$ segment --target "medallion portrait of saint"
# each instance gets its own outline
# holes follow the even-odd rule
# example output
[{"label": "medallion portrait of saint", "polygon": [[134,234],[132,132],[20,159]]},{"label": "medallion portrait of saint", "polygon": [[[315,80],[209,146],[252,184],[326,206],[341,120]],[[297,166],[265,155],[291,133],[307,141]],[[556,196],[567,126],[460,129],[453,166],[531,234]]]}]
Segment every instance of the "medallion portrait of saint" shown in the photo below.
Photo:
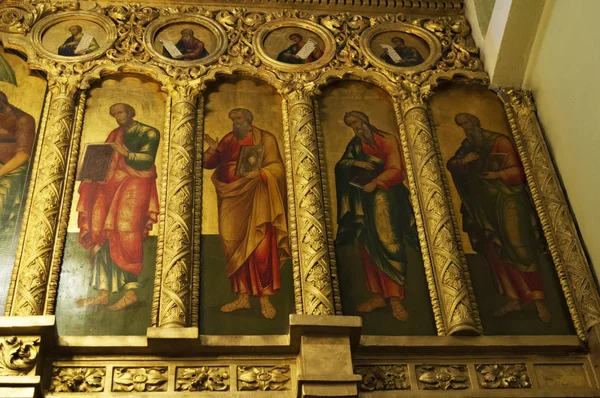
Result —
[{"label": "medallion portrait of saint", "polygon": [[287,48],[279,53],[276,60],[289,64],[305,64],[313,62],[319,59],[323,56],[323,52],[316,41],[310,38],[306,40],[304,38],[300,33],[294,33],[289,35],[289,40],[294,43]]},{"label": "medallion portrait of saint", "polygon": [[511,140],[505,135],[485,129],[477,116],[469,113],[457,113],[454,119],[455,123],[463,129],[466,137],[452,158],[446,163],[462,202],[461,210],[463,229],[468,235],[471,245],[477,253],[486,258],[497,292],[506,298],[506,303],[495,310],[494,316],[503,316],[512,312],[521,311],[523,304],[534,303],[540,320],[546,323],[551,321],[552,315],[547,305],[540,269],[539,257],[544,250],[542,234],[532,203],[527,190],[525,173],[517,152]]},{"label": "medallion portrait of saint", "polygon": [[238,298],[221,306],[220,311],[226,313],[251,308],[253,296],[259,299],[262,316],[267,319],[275,318],[277,311],[269,299],[281,289],[280,268],[285,260],[290,257],[286,213],[285,171],[277,140],[273,134],[253,124],[254,115],[247,108],[234,108],[229,111],[228,116],[232,124],[231,131],[218,140],[205,133],[205,139],[208,147],[204,153],[204,169],[213,170],[211,178],[217,196],[218,232],[223,246],[228,277],[232,291]]},{"label": "medallion portrait of saint", "polygon": [[379,56],[387,63],[394,66],[405,67],[415,66],[424,62],[424,58],[417,48],[405,44],[405,40],[401,37],[397,36],[391,39],[391,44],[380,44],[384,52]]},{"label": "medallion portrait of saint", "polygon": [[190,61],[201,59],[209,55],[209,53],[205,47],[204,42],[195,37],[195,32],[191,29],[187,28],[182,30],[181,31],[181,37],[174,45],[171,41],[165,40],[162,41],[163,45],[163,55],[172,59]]},{"label": "medallion portrait of saint", "polygon": [[67,56],[75,56],[88,54],[100,48],[94,36],[88,33],[84,33],[82,26],[78,25],[73,25],[68,28],[71,36],[66,39],[63,44],[58,47],[58,55]]},{"label": "medallion portrait of saint", "polygon": [[347,145],[345,152],[335,167],[335,177],[337,197],[337,218],[338,228],[335,245],[341,245],[357,241],[364,274],[364,282],[370,295],[368,300],[358,305],[358,312],[368,313],[378,308],[386,307],[388,299],[393,317],[400,321],[408,320],[409,315],[402,303],[405,298],[405,290],[407,263],[406,246],[411,245],[418,251],[417,233],[414,223],[413,211],[409,199],[409,192],[404,184],[405,168],[398,138],[372,125],[366,113],[354,110],[344,114],[344,124],[353,130],[354,136]]},{"label": "medallion portrait of saint", "polygon": [[[143,269],[143,244],[152,228],[158,219],[159,205],[156,182],[157,174],[155,163],[160,137],[159,131],[153,127],[136,120],[136,110],[128,103],[116,103],[110,106],[110,114],[118,126],[109,133],[105,143],[87,147],[80,173],[79,199],[76,210],[78,215],[79,244],[89,252],[92,277],[91,283],[97,295],[77,300],[78,306],[106,306],[107,311],[120,311],[138,302],[137,290],[140,286],[138,278]],[[121,298],[109,306],[113,294],[122,294]]]}]

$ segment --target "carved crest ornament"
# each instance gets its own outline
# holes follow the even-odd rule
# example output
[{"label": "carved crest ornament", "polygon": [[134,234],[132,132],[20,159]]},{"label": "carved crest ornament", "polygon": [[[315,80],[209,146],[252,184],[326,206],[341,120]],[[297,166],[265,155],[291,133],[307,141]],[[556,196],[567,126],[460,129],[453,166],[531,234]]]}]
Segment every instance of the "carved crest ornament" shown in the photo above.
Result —
[{"label": "carved crest ornament", "polygon": [[[324,176],[323,142],[315,100],[328,83],[341,79],[360,80],[380,87],[393,98],[432,307],[438,334],[484,334],[441,169],[426,102],[442,82],[487,85],[488,80],[471,38],[469,25],[463,16],[416,16],[399,13],[370,16],[347,12],[332,13],[282,9],[254,10],[244,8],[188,5],[156,6],[134,4],[94,5],[83,10],[73,1],[6,2],[0,5],[0,28],[3,47],[25,54],[29,67],[46,73],[49,88],[44,109],[19,244],[6,307],[6,315],[53,315],[78,158],[86,93],[92,83],[110,75],[133,72],[153,78],[169,96],[165,132],[168,152],[164,158],[156,274],[152,307],[152,327],[198,327],[200,257],[196,250],[200,237],[199,203],[202,184],[200,169],[201,156],[195,142],[203,133],[203,92],[207,84],[223,76],[243,75],[268,83],[282,95],[288,206],[296,314],[341,315],[342,310],[333,244],[328,182]],[[529,93],[504,88],[498,92],[504,102],[517,146],[578,336],[585,341],[585,331],[600,321],[600,302],[586,258],[549,155],[543,140]],[[153,47],[160,28],[179,21],[198,24],[215,36],[215,50],[204,59],[180,61],[167,58]],[[52,54],[44,45],[44,34],[54,24],[72,18],[90,20],[107,34],[96,50],[70,58]],[[287,26],[306,30],[323,43],[323,55],[314,62],[289,66],[274,59],[263,45],[270,31]],[[430,52],[422,64],[414,67],[389,66],[375,57],[369,44],[377,34],[390,30],[413,34],[428,44]],[[113,389],[162,390],[165,369],[122,368],[112,376]],[[219,368],[196,368],[177,373],[179,390],[227,390],[230,376]],[[237,379],[247,389],[282,389],[289,377],[282,368],[239,368]],[[418,382],[434,388],[463,389],[464,369],[457,366],[421,368]],[[65,369],[55,372],[55,381],[67,373],[77,373],[85,392],[109,387],[100,382],[106,375],[93,369]],[[378,369],[362,389],[386,389],[388,382]],[[30,343],[22,359],[4,355],[7,370],[29,360],[36,345]],[[6,340],[1,347],[8,353],[14,344]],[[393,388],[407,388],[403,380]],[[55,388],[69,388],[56,381]],[[497,383],[488,375],[485,383]],[[394,375],[404,371],[394,367]]]}]

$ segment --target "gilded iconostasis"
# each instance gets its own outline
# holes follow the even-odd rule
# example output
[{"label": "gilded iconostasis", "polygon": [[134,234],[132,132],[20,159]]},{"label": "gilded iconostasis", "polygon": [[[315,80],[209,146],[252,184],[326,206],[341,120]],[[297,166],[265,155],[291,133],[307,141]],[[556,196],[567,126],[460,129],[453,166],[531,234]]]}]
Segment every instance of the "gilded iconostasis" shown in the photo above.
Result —
[{"label": "gilded iconostasis", "polygon": [[583,257],[569,261],[566,246],[580,248],[580,241],[559,239],[542,183],[531,168],[535,162],[519,122],[527,95],[516,91],[490,90],[464,17],[458,16],[438,18],[387,14],[379,16],[260,10],[125,5],[42,13],[27,29],[13,26],[3,34],[0,62],[0,305],[8,315],[55,314],[59,336],[145,336],[149,327],[194,327],[203,335],[288,335],[290,314],[361,316],[364,336],[411,336],[455,334],[522,335],[578,335],[596,319],[584,293],[568,282],[588,266]]}]

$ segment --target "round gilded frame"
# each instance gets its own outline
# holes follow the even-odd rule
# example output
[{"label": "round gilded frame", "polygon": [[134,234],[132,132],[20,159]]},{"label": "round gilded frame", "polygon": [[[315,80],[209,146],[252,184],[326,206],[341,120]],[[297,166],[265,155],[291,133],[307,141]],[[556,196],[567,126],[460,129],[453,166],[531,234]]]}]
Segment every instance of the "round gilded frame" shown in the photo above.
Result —
[{"label": "round gilded frame", "polygon": [[[384,23],[366,29],[360,37],[360,46],[369,61],[376,66],[400,73],[407,72],[420,72],[429,69],[438,61],[441,56],[441,44],[433,34],[422,28],[415,26],[402,23]],[[386,62],[374,53],[371,47],[372,40],[381,33],[399,32],[416,36],[425,41],[429,48],[429,56],[421,64],[413,66],[407,67],[394,66]]]},{"label": "round gilded frame", "polygon": [[[112,47],[117,38],[117,28],[113,22],[107,17],[97,13],[82,11],[73,12],[57,13],[41,19],[38,23],[35,24],[32,30],[32,45],[37,52],[45,57],[56,61],[65,62],[83,62],[98,58],[103,55],[106,51]],[[69,56],[58,55],[45,48],[42,42],[44,36],[49,29],[56,25],[66,21],[88,21],[96,24],[102,28],[106,35],[104,44],[100,45],[98,49],[88,54]]]},{"label": "round gilded frame", "polygon": [[[158,59],[163,62],[185,67],[185,66],[206,65],[214,62],[227,51],[228,39],[225,30],[216,22],[208,18],[200,16],[188,16],[174,15],[156,19],[147,26],[144,35],[144,44],[152,57]],[[182,24],[180,23],[197,24],[207,29],[216,37],[217,41],[215,49],[207,57],[189,61],[173,59],[163,56],[154,46],[154,40],[159,30],[163,29],[171,25]]]},{"label": "round gilded frame", "polygon": [[[258,29],[255,34],[252,43],[256,53],[263,63],[279,70],[289,72],[295,72],[316,69],[323,67],[331,61],[335,55],[336,49],[335,39],[330,32],[323,27],[315,23],[310,21],[291,19],[284,19],[270,22],[265,24]],[[294,27],[307,30],[317,35],[324,42],[323,55],[317,60],[307,64],[288,64],[274,59],[266,53],[264,46],[264,42],[268,35],[279,28],[292,28]]]}]

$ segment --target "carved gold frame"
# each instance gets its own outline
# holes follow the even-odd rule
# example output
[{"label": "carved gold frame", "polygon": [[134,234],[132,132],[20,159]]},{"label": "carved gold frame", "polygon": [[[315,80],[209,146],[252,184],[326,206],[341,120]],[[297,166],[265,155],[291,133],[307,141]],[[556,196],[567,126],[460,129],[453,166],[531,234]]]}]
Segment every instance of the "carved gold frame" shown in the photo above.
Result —
[{"label": "carved gold frame", "polygon": [[[257,31],[252,41],[255,51],[262,62],[276,69],[288,72],[299,72],[309,70],[314,70],[322,67],[329,63],[334,56],[336,49],[336,45],[334,37],[323,27],[313,22],[307,20],[293,19],[282,19],[263,24]],[[264,48],[264,41],[270,33],[279,28],[285,28],[288,27],[295,27],[311,31],[316,34],[322,39],[324,44],[323,55],[321,58],[308,64],[289,64],[275,60],[267,54]]]},{"label": "carved gold frame", "polygon": [[[144,38],[144,44],[153,57],[166,63],[170,63],[179,67],[187,67],[201,65],[207,65],[216,61],[227,50],[228,42],[227,36],[223,28],[213,20],[203,16],[191,15],[173,15],[159,18],[150,23],[145,29]],[[159,30],[166,28],[170,25],[178,24],[185,23],[197,24],[209,30],[217,38],[217,44],[215,50],[206,57],[196,60],[190,61],[171,59],[164,56],[154,47],[154,39]]]},{"label": "carved gold frame", "polygon": [[[441,44],[435,35],[420,27],[403,23],[387,23],[370,27],[364,31],[360,39],[360,46],[367,57],[374,65],[391,70],[397,73],[420,72],[431,68],[438,60],[441,55]],[[424,40],[429,45],[429,55],[421,64],[409,67],[401,67],[388,64],[375,54],[371,46],[371,42],[378,34],[396,31],[416,36]]]},{"label": "carved gold frame", "polygon": [[[321,87],[336,79],[357,79],[382,87],[395,102],[401,141],[407,165],[408,179],[438,334],[483,333],[457,234],[456,224],[446,198],[427,112],[427,99],[438,82],[459,77],[474,81],[486,81],[474,49],[464,46],[469,29],[463,17],[410,17],[400,14],[369,16],[357,14],[332,14],[293,10],[272,11],[191,7],[187,6],[164,8],[142,5],[100,6],[94,16],[106,18],[119,34],[113,47],[100,58],[52,57],[39,50],[44,23],[60,17],[90,12],[67,12],[44,18],[57,7],[44,3],[36,17],[14,16],[32,24],[37,39],[6,33],[8,47],[27,53],[30,66],[48,73],[49,91],[44,108],[19,245],[6,310],[7,315],[53,314],[74,180],[86,91],[90,82],[111,74],[130,72],[146,75],[158,82],[169,95],[165,135],[170,142],[165,148],[156,275],[152,312],[153,337],[171,336],[197,329],[198,317],[199,255],[197,243],[200,235],[198,223],[201,180],[192,178],[202,159],[189,156],[199,150],[196,135],[201,135],[202,112],[197,102],[207,83],[232,74],[256,78],[274,87],[282,95],[286,174],[296,313],[318,316],[342,314],[328,202],[329,188],[324,177],[324,152],[315,99]],[[177,22],[185,12],[200,15],[216,24],[227,36],[226,52],[208,65],[198,63],[185,67],[168,63],[152,53],[147,28],[160,25],[159,18]],[[568,286],[567,302],[580,338],[584,341],[586,329],[600,323],[600,305],[580,243],[574,231],[568,244],[555,238],[555,247],[566,267],[558,270],[563,286]],[[369,54],[368,40],[387,26],[398,26],[429,37],[433,43],[426,71],[398,69],[376,63]],[[296,26],[323,34],[326,55],[310,65],[288,65],[274,61],[265,54],[261,44],[269,31],[284,26]],[[566,251],[576,241],[579,255],[567,259]],[[15,21],[0,22],[0,28],[14,33]],[[560,214],[563,225],[573,225],[568,210]],[[529,110],[519,120],[523,126],[534,121]],[[552,229],[544,229],[549,236],[559,233],[551,214]],[[183,239],[184,245],[173,250],[170,239]],[[178,195],[183,195],[188,206],[179,206]],[[564,197],[556,199],[562,208],[566,208]],[[542,163],[554,172],[549,158]]]},{"label": "carved gold frame", "polygon": [[[75,12],[59,13],[43,18],[35,24],[32,30],[32,44],[34,48],[38,53],[46,58],[62,62],[82,62],[91,60],[99,57],[112,47],[117,37],[117,28],[108,17],[94,12],[79,11]],[[71,20],[85,20],[96,24],[102,27],[106,34],[105,43],[100,46],[99,49],[91,53],[71,57],[58,55],[51,52],[43,46],[42,42],[44,34],[53,26],[59,23]]]}]

